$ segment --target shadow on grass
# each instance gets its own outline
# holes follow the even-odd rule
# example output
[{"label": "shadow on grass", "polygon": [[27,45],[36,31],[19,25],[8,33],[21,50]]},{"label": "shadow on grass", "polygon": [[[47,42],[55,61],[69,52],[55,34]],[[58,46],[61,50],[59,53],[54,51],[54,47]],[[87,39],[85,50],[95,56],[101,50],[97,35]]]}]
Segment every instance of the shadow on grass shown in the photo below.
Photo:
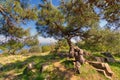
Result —
[{"label": "shadow on grass", "polygon": [[[27,65],[29,63],[34,62],[35,63],[35,67],[36,69],[40,69],[40,66],[44,63],[52,63],[52,61],[56,60],[60,60],[61,58],[54,54],[47,54],[49,55],[41,56],[34,56],[30,57],[23,61],[15,61],[17,62],[7,64],[2,67],[4,68],[2,72],[4,73],[5,71],[7,73],[8,72],[12,70],[13,70],[17,71],[18,69],[18,71],[21,70],[21,74],[19,75],[17,75],[17,78],[20,78],[16,80],[18,80],[21,78],[19,77],[23,77],[26,78],[22,80],[29,80],[27,79],[29,75],[22,74],[23,72],[23,71]],[[38,75],[37,78],[39,78],[34,80],[42,80],[44,79],[40,76],[43,75],[39,73],[39,76],[38,74],[37,72],[36,75]],[[5,74],[3,76],[4,78],[8,76],[9,75]],[[15,80],[17,79],[13,79],[11,80]]]},{"label": "shadow on grass", "polygon": [[74,67],[74,63],[73,65],[74,60],[66,60],[61,63],[68,69],[73,69]]}]

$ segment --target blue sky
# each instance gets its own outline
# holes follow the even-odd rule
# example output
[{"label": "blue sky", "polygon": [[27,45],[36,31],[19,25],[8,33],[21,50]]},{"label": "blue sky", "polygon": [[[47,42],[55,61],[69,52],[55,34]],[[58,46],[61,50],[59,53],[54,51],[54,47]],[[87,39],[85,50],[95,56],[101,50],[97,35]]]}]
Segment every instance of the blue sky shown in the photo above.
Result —
[{"label": "blue sky", "polygon": [[[36,27],[35,22],[30,21],[30,23],[29,21],[27,25],[23,25],[23,26],[25,29],[30,28],[31,28],[31,32],[30,30],[31,35],[35,35],[37,32],[35,28]],[[38,38],[40,43],[45,44],[46,43],[47,44],[51,43],[56,42],[56,40],[52,38],[44,38],[40,36]],[[31,5],[33,6],[37,5],[41,3],[41,0],[30,0]],[[59,0],[52,0],[52,4],[55,6],[58,6],[59,4]]]},{"label": "blue sky", "polygon": [[[32,5],[35,5],[41,3],[41,0],[30,0]],[[59,1],[61,0],[52,0],[52,4],[56,6],[60,5],[59,4]]]}]

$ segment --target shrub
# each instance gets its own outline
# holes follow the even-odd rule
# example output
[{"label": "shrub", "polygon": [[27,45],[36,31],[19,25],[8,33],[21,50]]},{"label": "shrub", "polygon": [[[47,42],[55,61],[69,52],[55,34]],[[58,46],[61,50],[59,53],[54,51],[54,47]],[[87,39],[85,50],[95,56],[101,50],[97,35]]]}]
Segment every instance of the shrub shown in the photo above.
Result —
[{"label": "shrub", "polygon": [[39,46],[32,46],[29,50],[30,53],[37,53],[42,52],[41,47]]},{"label": "shrub", "polygon": [[44,52],[51,51],[51,47],[48,45],[44,45],[46,46],[42,46],[42,52]]},{"label": "shrub", "polygon": [[2,56],[9,56],[8,51],[3,51],[5,52],[1,53]]},{"label": "shrub", "polygon": [[19,53],[20,54],[27,54],[28,52],[28,50],[26,49],[21,49]]}]

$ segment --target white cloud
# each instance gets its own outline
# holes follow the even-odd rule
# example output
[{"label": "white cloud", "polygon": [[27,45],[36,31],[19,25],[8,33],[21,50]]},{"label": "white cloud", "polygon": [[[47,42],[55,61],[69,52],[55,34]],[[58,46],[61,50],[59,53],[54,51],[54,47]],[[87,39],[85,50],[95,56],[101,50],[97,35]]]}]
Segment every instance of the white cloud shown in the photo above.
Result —
[{"label": "white cloud", "polygon": [[41,45],[42,44],[48,44],[57,42],[58,41],[53,38],[48,38],[38,37],[38,39]]},{"label": "white cloud", "polygon": [[3,35],[0,35],[0,42],[4,42],[6,39]]}]

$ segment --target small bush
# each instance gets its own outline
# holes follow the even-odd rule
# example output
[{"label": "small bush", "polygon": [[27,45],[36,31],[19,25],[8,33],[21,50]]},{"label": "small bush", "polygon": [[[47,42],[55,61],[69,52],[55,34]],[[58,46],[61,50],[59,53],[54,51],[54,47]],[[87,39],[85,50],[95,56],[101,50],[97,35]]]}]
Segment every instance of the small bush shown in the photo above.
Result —
[{"label": "small bush", "polygon": [[39,46],[32,46],[29,50],[30,53],[38,53],[42,52],[41,47]]},{"label": "small bush", "polygon": [[51,47],[48,45],[44,46],[42,46],[42,52],[44,52],[51,51]]},{"label": "small bush", "polygon": [[4,56],[9,56],[10,54],[9,55],[8,51],[3,51],[1,55]]},{"label": "small bush", "polygon": [[23,49],[18,53],[21,54],[27,54],[28,52],[28,50],[27,49]]}]

